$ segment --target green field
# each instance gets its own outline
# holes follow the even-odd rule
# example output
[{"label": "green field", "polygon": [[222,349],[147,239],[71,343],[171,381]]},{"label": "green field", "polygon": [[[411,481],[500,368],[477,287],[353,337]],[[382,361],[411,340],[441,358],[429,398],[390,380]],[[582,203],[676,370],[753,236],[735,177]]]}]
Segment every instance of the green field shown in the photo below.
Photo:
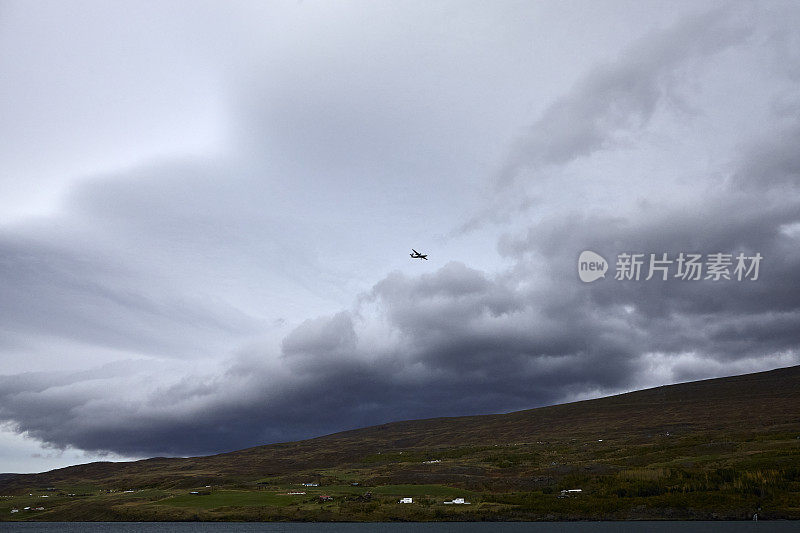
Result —
[{"label": "green field", "polygon": [[207,509],[235,506],[275,506],[282,507],[297,501],[304,496],[293,496],[262,491],[218,491],[207,495],[198,495],[186,494],[174,496],[158,501],[157,504],[179,507],[187,507]]}]

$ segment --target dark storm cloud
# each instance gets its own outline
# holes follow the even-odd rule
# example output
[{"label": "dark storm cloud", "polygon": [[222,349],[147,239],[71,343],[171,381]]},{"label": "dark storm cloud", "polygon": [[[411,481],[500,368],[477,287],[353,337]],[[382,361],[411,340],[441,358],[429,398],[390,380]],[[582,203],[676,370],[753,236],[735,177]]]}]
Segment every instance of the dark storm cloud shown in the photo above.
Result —
[{"label": "dark storm cloud", "polygon": [[[672,374],[678,379],[700,378],[711,361],[732,369],[748,359],[782,359],[788,362],[797,362],[797,346],[800,339],[800,259],[797,226],[800,221],[800,203],[797,177],[800,173],[800,162],[793,148],[799,140],[796,125],[788,125],[769,131],[736,158],[736,166],[724,185],[705,187],[704,193],[677,206],[641,200],[638,209],[617,215],[572,213],[550,218],[529,228],[522,236],[503,236],[498,250],[515,260],[518,266],[536,273],[536,265],[546,264],[557,275],[550,277],[552,292],[544,291],[543,308],[575,325],[576,310],[590,308],[593,314],[585,326],[596,333],[624,323],[626,331],[619,331],[620,338],[631,338],[630,354],[644,362],[646,354],[690,354]],[[759,253],[764,257],[758,281],[694,282],[676,279],[644,281],[646,266],[641,281],[613,281],[617,253],[667,254],[673,260],[681,253]],[[609,279],[586,285],[574,281],[578,254],[584,250],[596,251],[610,261]]]},{"label": "dark storm cloud", "polygon": [[[136,384],[150,373],[144,366],[131,376],[129,371],[64,375],[31,375],[10,387],[2,383],[4,417],[17,421],[17,430],[53,444],[145,455],[203,453],[301,437],[390,420],[499,411],[546,403],[591,384],[621,385],[617,377],[631,351],[606,330],[607,338],[591,338],[598,326],[579,314],[575,326],[581,333],[564,328],[557,320],[538,315],[531,302],[512,291],[513,279],[499,281],[454,262],[427,276],[412,279],[396,273],[380,283],[362,304],[384,308],[387,314],[355,324],[349,312],[306,322],[285,339],[282,365],[265,364],[262,358],[241,357],[221,376],[191,376],[171,386],[149,388],[142,398],[108,397],[106,388]],[[384,318],[396,339],[377,355],[372,344],[359,346],[353,331],[368,339],[376,321]],[[614,368],[597,370],[597,361],[615,361]]]},{"label": "dark storm cloud", "polygon": [[[106,384],[134,379],[124,371],[105,370],[103,374],[7,377],[3,386],[3,417],[17,421],[19,430],[49,443],[143,455],[206,453],[279,440],[287,440],[397,419],[494,412],[546,404],[572,395],[635,388],[651,353],[691,356],[673,369],[673,379],[704,377],[709,360],[727,368],[742,368],[750,358],[768,358],[797,347],[800,324],[800,255],[795,238],[780,229],[800,221],[800,206],[790,199],[770,206],[748,204],[746,198],[724,192],[717,201],[650,214],[647,210],[624,219],[556,217],[533,228],[526,239],[505,242],[506,251],[516,257],[513,269],[494,277],[454,261],[423,277],[392,273],[361,298],[358,308],[304,322],[283,340],[283,357],[270,364],[256,353],[242,353],[222,375],[193,375],[171,385],[150,389],[143,398],[106,399]],[[684,248],[699,251],[759,251],[765,256],[760,279],[753,282],[616,281],[609,279],[585,285],[576,278],[576,255],[585,248],[608,254],[618,251],[675,252]]]},{"label": "dark storm cloud", "polygon": [[[779,329],[798,317],[797,313],[800,302],[800,255],[797,250],[797,239],[782,232],[782,227],[800,221],[800,203],[792,200],[766,210],[764,204],[753,205],[751,196],[716,205],[704,204],[672,210],[650,218],[647,211],[623,221],[598,218],[558,220],[531,229],[537,235],[535,244],[528,238],[511,246],[519,253],[522,246],[528,255],[522,261],[541,261],[565,273],[568,278],[560,282],[568,287],[574,279],[578,253],[586,249],[598,252],[611,262],[607,280],[575,287],[597,314],[614,316],[626,305],[636,310],[630,325],[644,332],[650,350],[680,351],[699,350],[723,357],[753,356],[753,349],[766,353],[791,348],[799,338],[795,335],[762,338],[760,347],[750,344],[744,334],[741,346],[732,350],[738,339],[735,335],[723,346],[718,331],[734,331],[728,325],[742,323],[754,327],[780,317],[773,326]],[[764,256],[758,281],[694,282],[677,279],[643,281],[647,275],[646,264],[640,282],[613,280],[615,258],[620,253],[667,254],[673,261],[680,252],[709,254],[717,252],[752,255],[757,252]],[[559,244],[540,249],[534,245],[549,239]]]}]

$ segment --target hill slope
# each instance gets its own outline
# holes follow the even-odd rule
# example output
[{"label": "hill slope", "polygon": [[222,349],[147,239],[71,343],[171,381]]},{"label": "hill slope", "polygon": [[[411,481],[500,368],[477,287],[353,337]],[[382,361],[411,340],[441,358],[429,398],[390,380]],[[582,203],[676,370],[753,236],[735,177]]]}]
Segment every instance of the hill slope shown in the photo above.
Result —
[{"label": "hill slope", "polygon": [[[207,457],[185,458],[157,458],[127,463],[89,463],[43,473],[0,479],[0,493],[20,493],[47,487],[83,486],[95,491],[103,489],[156,489],[170,492],[209,485],[243,490],[287,487],[312,479],[331,486],[344,486],[357,479],[362,486],[378,487],[409,483],[447,486],[484,493],[484,500],[499,499],[488,495],[523,493],[544,495],[559,491],[569,483],[596,486],[595,493],[610,498],[647,497],[640,487],[652,481],[654,495],[703,491],[734,491],[718,501],[738,501],[744,515],[763,500],[768,486],[774,486],[779,502],[800,486],[800,366],[771,371],[660,387],[609,397],[504,414],[395,422],[297,442],[268,445]],[[789,506],[780,511],[784,517],[800,511]],[[606,516],[584,510],[577,517]],[[709,482],[709,472],[722,478],[716,484]],[[705,484],[691,481],[700,474]],[[636,474],[624,474],[632,469],[643,470]],[[373,514],[364,519],[383,519]]]}]

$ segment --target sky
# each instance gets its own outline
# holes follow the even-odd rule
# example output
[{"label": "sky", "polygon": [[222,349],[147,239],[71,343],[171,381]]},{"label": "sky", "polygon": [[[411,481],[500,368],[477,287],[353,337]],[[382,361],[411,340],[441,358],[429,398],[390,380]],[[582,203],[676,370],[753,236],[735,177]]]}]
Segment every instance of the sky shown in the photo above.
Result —
[{"label": "sky", "polygon": [[[0,1],[0,472],[36,472],[89,461],[211,454],[398,420],[506,412],[685,381],[800,365],[800,33],[800,5],[792,1],[485,1],[242,2]],[[590,250],[605,262],[605,277],[583,282],[578,257]],[[698,254],[703,275],[688,278],[679,271],[687,254]],[[639,278],[625,268],[625,256],[644,261]],[[429,255],[427,261],[409,258],[411,247]],[[749,269],[736,271],[740,255]]]}]

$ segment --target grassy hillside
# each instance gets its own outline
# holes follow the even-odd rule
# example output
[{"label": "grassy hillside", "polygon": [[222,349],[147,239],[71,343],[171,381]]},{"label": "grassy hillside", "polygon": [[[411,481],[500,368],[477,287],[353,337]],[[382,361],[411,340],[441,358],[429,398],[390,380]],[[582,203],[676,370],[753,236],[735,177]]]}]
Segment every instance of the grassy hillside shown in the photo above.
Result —
[{"label": "grassy hillside", "polygon": [[[0,480],[0,503],[0,520],[160,520],[164,519],[319,520],[635,519],[639,518],[748,519],[757,511],[762,518],[800,518],[800,366],[767,372],[667,386],[610,397],[505,414],[397,422],[296,442],[262,446],[214,456],[191,458],[159,458],[127,463],[94,463]],[[470,505],[443,504],[454,497],[465,497]],[[414,497],[414,504],[397,504],[399,497]],[[26,507],[46,507],[41,511],[9,512]],[[301,487],[308,482],[320,483],[318,487]],[[561,494],[570,488],[582,491]]]}]

